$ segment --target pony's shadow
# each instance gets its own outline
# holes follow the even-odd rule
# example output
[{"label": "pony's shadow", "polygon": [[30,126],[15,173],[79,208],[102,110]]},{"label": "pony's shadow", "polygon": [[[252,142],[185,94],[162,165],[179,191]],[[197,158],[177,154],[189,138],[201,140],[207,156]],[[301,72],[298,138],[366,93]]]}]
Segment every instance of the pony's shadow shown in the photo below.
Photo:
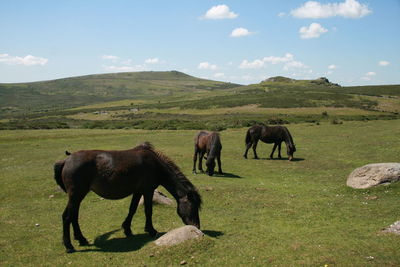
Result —
[{"label": "pony's shadow", "polygon": [[[146,244],[154,240],[155,239],[146,233],[142,234],[136,234],[132,236],[128,237],[121,237],[109,238],[116,232],[120,231],[120,228],[115,230],[111,231],[101,235],[95,238],[94,243],[90,245],[97,248],[93,248],[81,250],[79,251],[83,252],[97,251],[106,252],[129,252],[136,251],[142,248]],[[165,233],[159,233],[160,236]]]},{"label": "pony's shadow", "polygon": [[234,174],[225,172],[222,174],[214,173],[214,175],[212,176],[223,178],[242,178],[241,176]]},{"label": "pony's shadow", "polygon": [[[288,161],[288,157],[277,158],[279,157],[273,158],[272,159],[268,157],[266,158],[260,158],[256,159],[254,158],[252,159],[259,160],[265,160],[280,161]],[[290,161],[295,162],[303,161],[306,159],[302,158],[294,158]]]},{"label": "pony's shadow", "polygon": [[224,235],[224,233],[220,231],[208,230],[203,230],[202,232],[206,235],[211,237],[216,238],[220,236]]},{"label": "pony's shadow", "polygon": [[[109,237],[121,229],[117,229],[99,236],[95,239],[94,243],[89,246],[97,248],[89,248],[78,251],[81,252],[91,252],[95,251],[106,252],[119,252],[117,253],[125,252],[129,252],[136,251],[140,249],[148,243],[165,234],[165,232],[161,232],[154,238],[147,234],[137,234],[130,237],[125,237],[111,238]],[[204,230],[203,233],[208,236],[215,238],[223,235],[224,233],[220,231],[208,230]]]}]

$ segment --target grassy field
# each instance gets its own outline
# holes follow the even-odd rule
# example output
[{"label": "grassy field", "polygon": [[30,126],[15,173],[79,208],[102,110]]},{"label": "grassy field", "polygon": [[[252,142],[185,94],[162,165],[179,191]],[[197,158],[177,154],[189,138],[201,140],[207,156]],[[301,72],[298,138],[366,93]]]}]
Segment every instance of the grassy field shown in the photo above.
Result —
[{"label": "grassy field", "polygon": [[[0,131],[0,233],[0,266],[179,266],[182,260],[191,266],[400,266],[399,250],[400,240],[399,236],[381,233],[381,229],[400,219],[399,199],[400,195],[400,183],[364,190],[356,190],[346,187],[346,178],[353,169],[368,163],[400,161],[400,120],[381,121],[347,122],[340,124],[322,123],[318,125],[306,123],[288,125],[297,147],[294,161],[266,159],[272,145],[259,144],[258,149],[260,160],[243,159],[245,128],[229,129],[221,133],[223,147],[222,162],[225,176],[209,177],[203,174],[191,175],[194,130],[170,131],[76,129],[13,131]],[[192,241],[170,248],[159,248],[154,245],[151,238],[144,233],[144,219],[143,206],[139,208],[133,220],[132,228],[135,236],[126,239],[119,227],[127,214],[130,199],[111,201],[102,199],[91,192],[83,202],[80,214],[81,230],[93,245],[82,248],[75,244],[78,252],[67,255],[61,242],[61,214],[68,198],[56,185],[53,177],[52,166],[55,161],[64,158],[64,150],[75,151],[81,149],[124,149],[132,147],[145,140],[149,141],[174,160],[191,181],[197,186],[203,198],[204,204],[200,214],[202,229],[206,236],[200,240]],[[174,207],[155,205],[153,219],[156,230],[165,232],[183,225]]]}]

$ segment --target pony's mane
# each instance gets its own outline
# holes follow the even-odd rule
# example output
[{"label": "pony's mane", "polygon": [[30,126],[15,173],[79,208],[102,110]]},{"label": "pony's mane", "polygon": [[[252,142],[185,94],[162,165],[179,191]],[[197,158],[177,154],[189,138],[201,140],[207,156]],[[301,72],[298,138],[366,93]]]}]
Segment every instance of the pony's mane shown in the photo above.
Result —
[{"label": "pony's mane", "polygon": [[177,165],[168,157],[161,152],[155,149],[153,145],[148,142],[139,145],[140,148],[148,150],[153,152],[160,161],[163,166],[166,167],[167,171],[171,174],[170,177],[174,177],[174,182],[180,186],[186,191],[188,196],[193,203],[200,209],[202,201],[201,197],[196,188],[186,177],[181,171]]}]

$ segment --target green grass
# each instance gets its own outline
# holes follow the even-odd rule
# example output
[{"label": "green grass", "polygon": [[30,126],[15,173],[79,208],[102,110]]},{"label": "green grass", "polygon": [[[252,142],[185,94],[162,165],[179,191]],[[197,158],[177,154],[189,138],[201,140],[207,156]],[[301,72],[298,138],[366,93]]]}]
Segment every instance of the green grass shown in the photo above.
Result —
[{"label": "green grass", "polygon": [[[248,160],[243,159],[245,128],[231,129],[221,132],[223,148],[222,155],[223,170],[230,175],[223,177],[211,177],[191,174],[194,131],[97,130],[67,129],[54,130],[0,131],[0,148],[1,152],[0,169],[0,261],[2,266],[57,266],[61,265],[82,266],[178,266],[183,259],[190,266],[325,266],[399,266],[400,262],[398,251],[400,240],[399,236],[381,233],[381,229],[400,219],[398,200],[400,196],[400,183],[364,190],[355,190],[345,186],[347,175],[355,168],[368,163],[399,161],[400,133],[400,120],[385,121],[354,122],[288,125],[297,147],[296,161],[265,159],[273,146],[262,143],[257,147],[260,160],[253,160],[251,150]],[[119,228],[127,213],[130,198],[115,201],[103,200],[93,193],[89,194],[83,202],[80,214],[80,221],[83,233],[94,245],[87,247],[80,247],[75,243],[78,253],[65,254],[61,241],[61,214],[66,204],[67,197],[56,185],[53,178],[52,166],[55,161],[64,158],[64,150],[75,151],[81,149],[124,149],[132,147],[146,140],[151,141],[156,147],[174,160],[187,176],[198,188],[203,198],[204,204],[200,214],[202,229],[206,235],[203,239],[186,243],[170,248],[157,248],[143,231],[144,221],[143,207],[139,208],[133,220],[134,237],[126,240]],[[174,207],[155,205],[153,219],[155,227],[162,233],[183,225]]]}]

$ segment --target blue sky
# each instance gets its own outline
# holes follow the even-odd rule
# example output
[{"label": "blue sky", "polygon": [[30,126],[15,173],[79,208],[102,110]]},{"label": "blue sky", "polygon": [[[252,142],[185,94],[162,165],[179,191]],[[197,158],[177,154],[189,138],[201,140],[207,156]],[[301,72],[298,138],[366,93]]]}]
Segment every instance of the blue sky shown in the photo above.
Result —
[{"label": "blue sky", "polygon": [[400,0],[330,0],[326,1],[274,0],[223,1],[195,0],[130,0],[94,1],[89,0],[43,1],[1,0],[0,8],[0,82],[25,82],[46,80],[91,74],[132,71],[159,71],[178,70],[197,77],[243,84],[257,83],[269,77],[279,75],[299,79],[314,79],[322,76],[343,85],[400,84]]}]

